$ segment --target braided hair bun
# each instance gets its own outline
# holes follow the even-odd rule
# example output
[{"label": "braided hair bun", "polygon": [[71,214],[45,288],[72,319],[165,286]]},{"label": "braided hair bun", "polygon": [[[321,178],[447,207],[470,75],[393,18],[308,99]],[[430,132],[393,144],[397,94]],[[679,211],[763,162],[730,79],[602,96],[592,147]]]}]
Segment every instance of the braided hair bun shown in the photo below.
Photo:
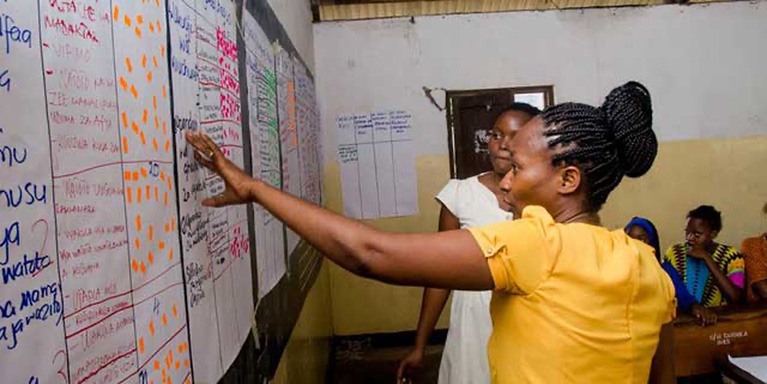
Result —
[{"label": "braided hair bun", "polygon": [[605,115],[609,127],[613,134],[618,155],[624,175],[631,177],[638,177],[644,175],[651,167],[657,154],[658,145],[656,136],[652,128],[652,109],[650,93],[643,85],[634,80],[614,89],[609,93],[601,107]]}]

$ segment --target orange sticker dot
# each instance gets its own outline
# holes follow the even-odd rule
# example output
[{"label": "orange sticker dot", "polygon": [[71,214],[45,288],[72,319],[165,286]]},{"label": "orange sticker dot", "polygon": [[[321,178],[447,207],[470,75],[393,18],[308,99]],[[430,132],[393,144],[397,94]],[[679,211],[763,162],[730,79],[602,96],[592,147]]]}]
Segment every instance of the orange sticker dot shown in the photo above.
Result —
[{"label": "orange sticker dot", "polygon": [[146,145],[146,139],[145,135],[143,131],[140,132],[140,137],[142,144],[142,145]]},{"label": "orange sticker dot", "polygon": [[159,149],[159,148],[156,138],[153,138],[153,146],[155,151],[158,151]]},{"label": "orange sticker dot", "polygon": [[[150,192],[151,194],[151,188],[148,184],[145,188],[146,194],[146,199],[149,200],[151,199]],[[150,228],[151,230],[151,227]],[[150,239],[151,241],[151,238]]]},{"label": "orange sticker dot", "polygon": [[124,172],[124,177],[125,181],[130,181],[131,179],[131,172],[127,171]]},{"label": "orange sticker dot", "polygon": [[126,199],[128,204],[131,204],[132,202],[132,190],[130,187],[126,187]]},{"label": "orange sticker dot", "polygon": [[140,188],[136,188],[137,202],[137,203],[141,203],[142,199],[141,190]]},{"label": "orange sticker dot", "polygon": [[127,128],[128,126],[127,114],[124,112],[122,112],[121,115],[121,117],[124,128]]},{"label": "orange sticker dot", "polygon": [[138,263],[134,258],[131,263],[131,268],[135,271],[133,272],[137,272],[138,268]]},{"label": "orange sticker dot", "polygon": [[154,258],[153,252],[149,251],[148,256],[148,260],[150,264],[153,264]]},{"label": "orange sticker dot", "polygon": [[142,37],[142,33],[138,26],[134,28],[134,32],[137,37],[140,38]]},{"label": "orange sticker dot", "polygon": [[186,368],[190,368],[189,367],[190,364],[188,359],[185,359],[184,361],[184,365]]},{"label": "orange sticker dot", "polygon": [[[173,357],[173,353],[172,349],[169,349],[168,352],[168,356],[171,363],[173,363],[174,359]],[[165,317],[165,313],[164,312],[163,317]]]},{"label": "orange sticker dot", "polygon": [[155,201],[159,202],[159,189],[156,185],[154,188],[155,197]]},{"label": "orange sticker dot", "polygon": [[119,80],[119,82],[124,91],[127,91],[128,89],[128,85],[126,80],[121,76]]},{"label": "orange sticker dot", "polygon": [[119,18],[119,9],[117,5],[115,5],[114,8],[113,13],[113,17],[114,21],[117,21]]},{"label": "orange sticker dot", "polygon": [[142,123],[145,124],[146,124],[148,117],[148,111],[145,107],[145,109],[143,109],[142,119]]},{"label": "orange sticker dot", "polygon": [[153,241],[153,225],[150,225],[148,228],[148,237],[149,241]]},{"label": "orange sticker dot", "polygon": [[126,57],[125,59],[126,67],[128,72],[131,73],[133,68],[132,65],[131,61],[129,57]]},{"label": "orange sticker dot", "polygon": [[154,124],[157,131],[159,128],[159,117],[155,115],[154,120]]},{"label": "orange sticker dot", "polygon": [[[149,325],[148,324],[149,330],[151,335],[154,336],[155,331],[154,324],[152,320],[150,320]],[[155,367],[157,368],[159,367],[159,363],[156,361],[155,362]]]},{"label": "orange sticker dot", "polygon": [[160,172],[160,179],[161,181],[165,181],[165,176],[164,172]]},{"label": "orange sticker dot", "polygon": [[133,176],[132,178],[134,182],[138,181],[139,177],[139,172],[135,171],[134,171],[132,176]]},{"label": "orange sticker dot", "polygon": [[161,319],[164,326],[167,326],[168,325],[167,318],[166,314],[164,313],[163,312]]},{"label": "orange sticker dot", "polygon": [[142,336],[140,339],[139,337],[139,349],[142,354],[143,354],[145,349],[144,344],[144,340]]},{"label": "orange sticker dot", "polygon": [[170,141],[166,139],[165,144],[165,152],[168,153],[170,148]]},{"label": "orange sticker dot", "polygon": [[151,83],[153,78],[152,73],[150,70],[147,74],[147,82],[150,83]]},{"label": "orange sticker dot", "polygon": [[146,68],[147,64],[147,57],[144,53],[144,55],[142,55],[142,59],[141,64],[143,68]]},{"label": "orange sticker dot", "polygon": [[125,15],[124,18],[124,23],[128,26],[132,25],[131,24],[131,20],[129,16],[127,15]]},{"label": "orange sticker dot", "polygon": [[140,14],[139,13],[136,17],[137,23],[139,24],[143,24],[144,20],[143,21],[143,16]]},{"label": "orange sticker dot", "polygon": [[181,363],[178,359],[175,363],[175,366],[176,370],[179,370],[181,365]]},{"label": "orange sticker dot", "polygon": [[163,98],[166,98],[167,96],[166,86],[164,85],[163,84],[162,90],[162,94]]},{"label": "orange sticker dot", "polygon": [[148,173],[146,169],[145,168],[141,168],[140,173],[141,171],[141,175],[144,179],[145,178],[148,176]]},{"label": "orange sticker dot", "polygon": [[167,135],[167,125],[165,120],[164,119],[162,123],[163,129],[163,135]]},{"label": "orange sticker dot", "polygon": [[131,85],[130,87],[130,91],[134,98],[134,99],[138,99],[138,93],[134,85]]},{"label": "orange sticker dot", "polygon": [[170,249],[169,254],[169,260],[173,260],[173,249]]},{"label": "orange sticker dot", "polygon": [[164,206],[168,206],[168,192],[166,192],[168,191],[164,192],[164,200],[163,202]]},{"label": "orange sticker dot", "polygon": [[141,261],[140,266],[140,270],[142,274],[145,274],[146,272],[146,266],[144,262],[145,261]]},{"label": "orange sticker dot", "polygon": [[132,129],[135,134],[139,134],[139,128],[138,124],[134,121],[131,122]]},{"label": "orange sticker dot", "polygon": [[140,241],[138,237],[137,236],[134,240],[134,245],[136,249],[139,249],[140,247]]},{"label": "orange sticker dot", "polygon": [[157,58],[154,54],[153,57],[153,64],[156,69],[158,67],[158,63]]},{"label": "orange sticker dot", "polygon": [[[172,307],[172,311],[173,317],[178,317],[178,313],[176,305],[174,304]],[[183,344],[180,344],[179,347],[179,353],[183,352]]]},{"label": "orange sticker dot", "polygon": [[160,250],[164,250],[165,246],[165,245],[164,241],[159,241],[158,246],[158,247]]},{"label": "orange sticker dot", "polygon": [[123,152],[126,154],[128,153],[128,145],[127,138],[123,136],[122,141]]},{"label": "orange sticker dot", "polygon": [[153,107],[156,112],[157,109],[157,97],[155,96],[153,96]]},{"label": "orange sticker dot", "polygon": [[150,31],[150,32],[154,33],[155,31],[154,25],[150,23],[148,26],[148,27]]},{"label": "orange sticker dot", "polygon": [[[156,26],[159,33],[160,32],[162,31],[162,25],[158,19],[156,22]],[[164,46],[162,46],[162,51],[164,56]]]},{"label": "orange sticker dot", "polygon": [[[159,370],[160,366],[160,364],[158,360],[155,360],[154,363],[154,368],[155,370]],[[151,325],[151,322],[150,323]]]},{"label": "orange sticker dot", "polygon": [[164,229],[165,229],[165,233],[168,233],[170,231],[170,227],[168,223],[166,223]]},{"label": "orange sticker dot", "polygon": [[138,215],[136,217],[136,225],[137,231],[141,232],[141,217],[142,216]]}]

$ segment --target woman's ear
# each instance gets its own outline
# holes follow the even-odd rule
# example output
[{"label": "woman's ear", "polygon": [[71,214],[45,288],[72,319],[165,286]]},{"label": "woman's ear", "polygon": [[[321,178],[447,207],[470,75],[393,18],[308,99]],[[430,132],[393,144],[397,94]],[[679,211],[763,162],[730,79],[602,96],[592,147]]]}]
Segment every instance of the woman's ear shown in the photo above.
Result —
[{"label": "woman's ear", "polygon": [[563,167],[559,169],[560,180],[560,184],[557,189],[558,193],[565,195],[575,193],[579,189],[582,179],[581,170],[577,167],[572,165],[568,165]]}]

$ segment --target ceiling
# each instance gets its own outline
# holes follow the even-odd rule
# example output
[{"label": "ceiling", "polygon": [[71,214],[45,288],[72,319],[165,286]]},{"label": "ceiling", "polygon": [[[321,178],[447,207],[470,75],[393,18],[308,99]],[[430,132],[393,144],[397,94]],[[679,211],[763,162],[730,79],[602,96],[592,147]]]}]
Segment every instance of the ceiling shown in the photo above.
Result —
[{"label": "ceiling", "polygon": [[319,22],[326,21],[353,20],[381,18],[471,13],[567,9],[601,7],[642,6],[681,3],[697,3],[718,2],[727,0],[422,0],[418,1],[396,0],[311,0],[313,5],[314,19]]}]

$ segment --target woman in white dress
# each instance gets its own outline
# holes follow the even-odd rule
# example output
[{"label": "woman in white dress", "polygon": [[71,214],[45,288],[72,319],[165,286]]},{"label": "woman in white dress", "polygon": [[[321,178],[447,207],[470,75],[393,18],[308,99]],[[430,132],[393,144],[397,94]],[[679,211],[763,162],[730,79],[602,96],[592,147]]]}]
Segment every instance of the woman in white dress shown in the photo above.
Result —
[{"label": "woman in white dress", "polygon": [[[500,221],[513,219],[503,198],[504,193],[499,189],[499,182],[511,168],[508,145],[517,131],[541,111],[525,103],[514,103],[502,112],[495,121],[488,140],[488,148],[493,170],[462,180],[453,179],[435,196],[442,206],[439,219],[439,231],[482,226]],[[450,317],[450,324],[439,371],[439,384],[490,383],[487,354],[487,342],[492,330],[489,308],[491,291],[457,291],[453,292]],[[408,356],[401,361],[398,370],[398,382],[405,381],[410,372],[421,368],[424,349],[451,292],[445,289],[425,288],[414,347]]]}]

